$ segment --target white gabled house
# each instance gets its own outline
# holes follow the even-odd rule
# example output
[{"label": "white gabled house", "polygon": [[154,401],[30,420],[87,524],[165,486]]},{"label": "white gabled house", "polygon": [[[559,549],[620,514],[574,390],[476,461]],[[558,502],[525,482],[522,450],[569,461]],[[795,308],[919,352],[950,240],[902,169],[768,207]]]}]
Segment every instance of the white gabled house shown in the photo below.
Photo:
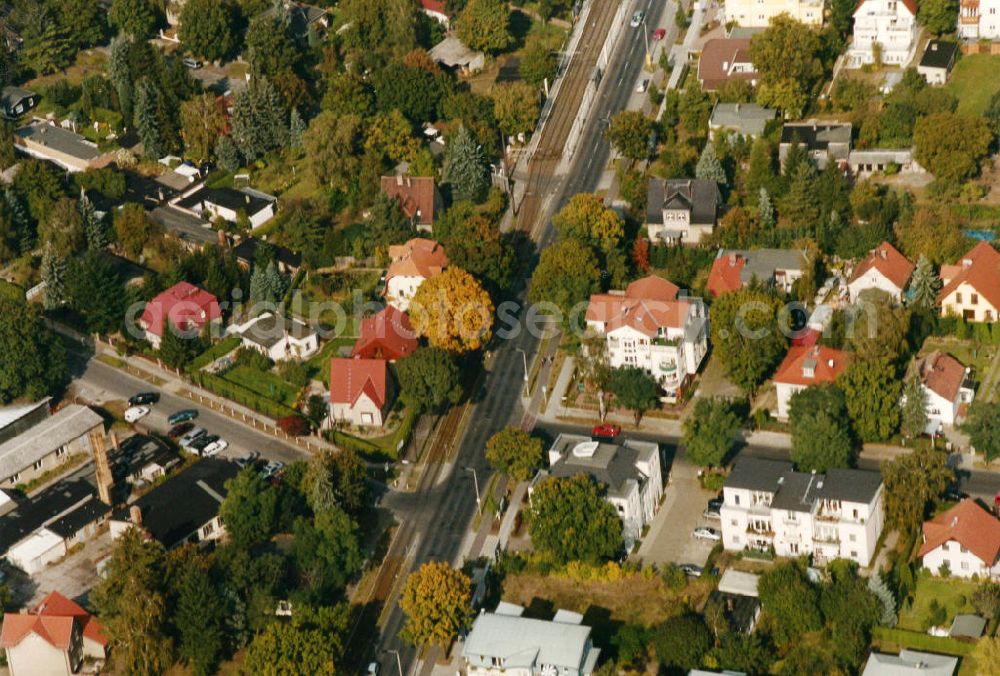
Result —
[{"label": "white gabled house", "polygon": [[848,282],[848,289],[851,302],[857,302],[861,292],[870,289],[877,289],[888,293],[897,303],[902,301],[903,294],[915,268],[914,264],[888,242],[884,242],[855,266]]},{"label": "white gabled house", "polygon": [[773,377],[777,396],[777,410],[776,417],[780,420],[788,420],[791,400],[793,395],[811,386],[833,383],[846,367],[850,358],[847,353],[829,347],[817,346],[792,346]]},{"label": "white gabled house", "polygon": [[867,567],[876,553],[876,545],[884,526],[883,485],[879,472],[834,468],[823,474],[794,471],[791,462],[740,457],[724,485],[721,523],[724,548],[731,551],[751,550],[772,551],[778,556],[796,556],[810,554],[818,565],[837,558],[845,558]]},{"label": "white gabled house", "polygon": [[935,351],[916,361],[914,367],[920,378],[927,402],[926,410],[929,434],[939,432],[942,425],[954,425],[961,406],[973,402],[974,390],[968,375],[970,370],[953,357],[939,351]]},{"label": "white gabled house", "polygon": [[968,498],[923,524],[922,533],[922,543],[919,553],[923,566],[935,575],[940,573],[942,565],[946,564],[951,575],[968,578],[975,575],[996,580],[1000,576],[1000,522],[973,500]]},{"label": "white gabled house", "polygon": [[705,305],[700,298],[678,298],[679,287],[655,275],[632,282],[625,290],[591,295],[586,315],[587,327],[606,338],[606,347],[610,366],[614,368],[633,366],[644,369],[654,377],[669,397],[676,397],[698,370],[706,354],[708,345],[708,320]]},{"label": "white gabled house", "polygon": [[883,64],[905,66],[912,58],[915,50],[918,27],[916,22],[917,6],[915,0],[861,0],[854,13],[854,25],[852,41],[848,51],[847,63],[850,68],[858,68],[879,61]]}]

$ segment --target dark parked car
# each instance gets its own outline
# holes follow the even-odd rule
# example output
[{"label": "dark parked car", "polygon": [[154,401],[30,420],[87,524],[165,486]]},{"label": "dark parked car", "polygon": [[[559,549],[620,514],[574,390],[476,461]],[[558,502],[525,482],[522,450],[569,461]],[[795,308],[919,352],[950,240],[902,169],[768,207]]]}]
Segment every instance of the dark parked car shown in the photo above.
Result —
[{"label": "dark parked car", "polygon": [[172,439],[179,439],[193,429],[194,425],[192,422],[183,422],[172,426],[168,432],[168,437]]},{"label": "dark parked car", "polygon": [[193,441],[188,448],[189,451],[200,453],[209,445],[220,439],[218,435],[207,434],[201,436]]},{"label": "dark parked car", "polygon": [[197,410],[193,409],[183,409],[185,410],[178,411],[168,417],[168,424],[175,425],[179,423],[196,419],[199,415]]},{"label": "dark parked car", "polygon": [[131,397],[128,401],[129,408],[138,406],[154,404],[158,402],[160,397],[159,393],[153,392],[146,392],[142,393],[139,393]]}]

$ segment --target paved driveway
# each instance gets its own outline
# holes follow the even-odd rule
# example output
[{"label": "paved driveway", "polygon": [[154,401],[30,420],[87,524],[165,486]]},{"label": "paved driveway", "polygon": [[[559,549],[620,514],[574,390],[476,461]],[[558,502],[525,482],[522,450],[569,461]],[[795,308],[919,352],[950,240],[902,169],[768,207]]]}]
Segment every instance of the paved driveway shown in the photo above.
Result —
[{"label": "paved driveway", "polygon": [[679,564],[688,563],[703,566],[715,542],[692,538],[692,531],[699,526],[708,526],[721,531],[721,523],[717,520],[708,520],[702,516],[708,501],[714,494],[701,488],[697,478],[697,469],[684,461],[675,459],[671,471],[671,480],[665,491],[665,499],[639,549],[638,558],[645,562],[664,564],[670,562]]}]

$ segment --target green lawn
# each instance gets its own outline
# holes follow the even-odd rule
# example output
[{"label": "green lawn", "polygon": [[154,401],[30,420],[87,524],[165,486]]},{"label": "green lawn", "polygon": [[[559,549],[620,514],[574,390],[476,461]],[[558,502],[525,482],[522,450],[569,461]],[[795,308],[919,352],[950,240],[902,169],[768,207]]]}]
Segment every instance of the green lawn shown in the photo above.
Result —
[{"label": "green lawn", "polygon": [[977,54],[964,56],[956,63],[950,80],[944,87],[959,99],[958,113],[980,115],[985,111],[993,95],[1000,90],[1000,55]]},{"label": "green lawn", "polygon": [[923,632],[928,628],[927,619],[930,614],[930,605],[932,600],[936,600],[939,605],[947,609],[947,618],[943,626],[948,627],[956,614],[976,612],[971,604],[971,596],[977,587],[977,583],[951,578],[943,578],[924,575],[918,580],[912,606],[900,613],[898,628],[914,631]]},{"label": "green lawn", "polygon": [[237,384],[262,396],[289,407],[294,407],[299,390],[272,372],[261,372],[245,366],[238,366],[231,369],[224,374],[224,379]]},{"label": "green lawn", "polygon": [[329,384],[329,370],[328,368],[329,360],[337,356],[341,347],[348,346],[353,346],[356,341],[356,337],[344,334],[330,340],[322,347],[323,348],[307,361],[307,365],[312,371],[313,377],[318,379],[328,386]]}]

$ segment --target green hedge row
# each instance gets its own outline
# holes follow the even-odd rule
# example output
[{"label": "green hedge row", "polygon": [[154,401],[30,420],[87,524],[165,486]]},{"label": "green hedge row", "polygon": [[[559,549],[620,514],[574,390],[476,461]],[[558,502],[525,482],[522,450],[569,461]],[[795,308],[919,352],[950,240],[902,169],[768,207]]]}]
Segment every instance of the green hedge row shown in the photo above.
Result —
[{"label": "green hedge row", "polygon": [[952,637],[938,637],[914,631],[896,628],[876,627],[873,632],[875,637],[883,641],[891,642],[900,646],[918,650],[958,656],[965,656],[971,653],[975,645]]},{"label": "green hedge row", "polygon": [[229,352],[237,348],[241,343],[241,337],[238,335],[231,335],[220,341],[191,361],[187,368],[191,373],[198,371]]},{"label": "green hedge row", "polygon": [[215,375],[199,371],[192,374],[192,380],[198,385],[216,394],[276,419],[291,415],[298,415],[298,411],[262,396],[242,386]]}]

